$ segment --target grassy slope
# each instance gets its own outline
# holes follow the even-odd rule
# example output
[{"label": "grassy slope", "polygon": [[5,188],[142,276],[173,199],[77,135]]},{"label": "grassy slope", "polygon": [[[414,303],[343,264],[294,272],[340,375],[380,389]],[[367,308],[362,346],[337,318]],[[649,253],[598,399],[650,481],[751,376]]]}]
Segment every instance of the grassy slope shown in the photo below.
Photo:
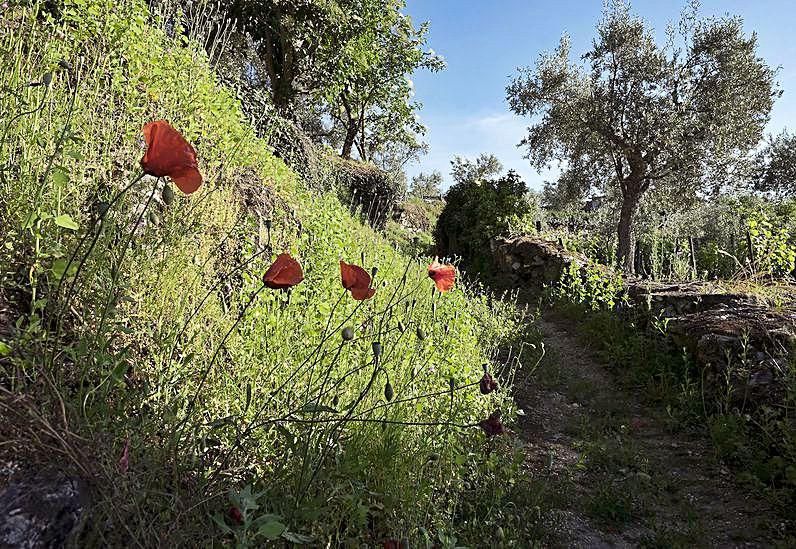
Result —
[{"label": "grassy slope", "polygon": [[[399,400],[474,382],[499,347],[517,336],[520,318],[508,308],[497,310],[483,294],[461,288],[434,297],[422,263],[399,254],[371,229],[361,225],[333,195],[312,196],[246,124],[233,93],[219,85],[203,51],[179,33],[170,38],[138,0],[74,0],[56,19],[26,7],[3,11],[0,41],[0,119],[8,133],[0,148],[0,220],[3,224],[2,291],[24,310],[8,356],[0,362],[0,385],[26,399],[0,409],[8,424],[5,452],[50,464],[56,462],[93,479],[94,505],[83,543],[202,544],[235,536],[241,543],[261,544],[279,528],[272,513],[290,530],[323,539],[442,536],[473,528],[458,524],[482,509],[461,504],[464,478],[475,493],[478,479],[494,478],[497,458],[482,459],[483,436],[477,429],[361,422],[330,429],[340,415],[327,411],[295,413],[308,403],[344,409],[373,381],[354,413],[382,405],[387,378]],[[82,236],[84,251],[96,231],[95,212],[138,175],[140,126],[156,118],[167,118],[197,147],[206,184],[191,198],[178,196],[170,207],[161,200],[161,183],[145,177],[110,210],[65,308],[74,270],[59,284],[60,274]],[[473,386],[456,393],[396,403],[363,414],[359,419],[470,424],[501,407],[507,416],[513,411],[504,391],[484,397]],[[263,217],[273,218],[272,253],[288,250],[301,259],[307,279],[289,297],[258,288],[272,254],[265,253],[249,261],[268,237],[261,225]],[[338,259],[359,263],[362,254],[367,267],[378,266],[376,298],[358,306],[339,288]],[[245,509],[246,524],[237,527],[225,516],[229,500]],[[252,422],[288,416],[326,423],[275,422],[247,431]],[[336,330],[345,324],[356,328],[356,340],[343,346]],[[127,438],[130,444],[130,471],[119,473],[118,462]],[[373,368],[371,342],[379,340],[384,348],[381,368]],[[51,70],[55,74],[50,88],[26,86]],[[57,66],[61,59],[73,63],[73,73]],[[512,367],[503,369],[504,382],[512,378]]]}]

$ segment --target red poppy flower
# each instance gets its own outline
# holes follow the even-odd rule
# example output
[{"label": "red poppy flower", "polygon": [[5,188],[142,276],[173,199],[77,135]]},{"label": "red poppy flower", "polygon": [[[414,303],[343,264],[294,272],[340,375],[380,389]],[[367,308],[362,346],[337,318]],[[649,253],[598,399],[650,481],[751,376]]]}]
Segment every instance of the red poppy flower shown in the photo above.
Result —
[{"label": "red poppy flower", "polygon": [[428,276],[434,281],[437,288],[442,294],[453,288],[456,276],[456,271],[454,266],[450,264],[441,264],[435,259],[428,267]]},{"label": "red poppy flower", "polygon": [[361,267],[352,264],[348,264],[341,260],[340,263],[341,281],[344,288],[349,291],[354,299],[360,301],[372,298],[377,289],[371,287],[371,276]]},{"label": "red poppy flower", "polygon": [[271,289],[287,289],[300,283],[303,279],[303,273],[300,264],[287,253],[280,254],[263,276],[263,282],[265,286]]},{"label": "red poppy flower", "polygon": [[228,515],[232,522],[238,525],[243,525],[244,521],[242,513],[238,507],[233,506],[228,509]]},{"label": "red poppy flower", "polygon": [[480,421],[479,425],[489,438],[490,437],[505,433],[506,430],[500,419],[500,410],[493,412],[487,419]]},{"label": "red poppy flower", "polygon": [[147,149],[141,161],[141,165],[145,173],[157,177],[170,177],[180,190],[186,194],[190,194],[196,191],[202,183],[202,177],[198,169],[195,149],[185,140],[182,135],[165,121],[161,120],[146,124],[143,129]]},{"label": "red poppy flower", "polygon": [[485,395],[497,390],[499,386],[496,380],[489,373],[485,372],[479,383],[480,392]]}]

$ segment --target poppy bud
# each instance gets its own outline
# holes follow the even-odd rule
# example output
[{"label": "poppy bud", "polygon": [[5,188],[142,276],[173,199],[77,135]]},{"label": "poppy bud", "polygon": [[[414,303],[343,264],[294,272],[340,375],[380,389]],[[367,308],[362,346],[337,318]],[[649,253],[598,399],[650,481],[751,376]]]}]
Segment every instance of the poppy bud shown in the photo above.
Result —
[{"label": "poppy bud", "polygon": [[372,348],[374,356],[374,357],[378,359],[381,356],[382,352],[382,346],[380,342],[373,342],[372,344]]},{"label": "poppy bud", "polygon": [[422,341],[425,340],[425,334],[423,330],[419,327],[418,327],[416,331],[417,338]]},{"label": "poppy bud", "polygon": [[428,461],[433,462],[439,460],[440,456],[438,453],[431,453],[428,458]]},{"label": "poppy bud", "polygon": [[497,382],[490,374],[485,371],[485,372],[479,383],[480,392],[485,395],[497,390],[499,386]]},{"label": "poppy bud", "polygon": [[399,320],[397,325],[400,332],[403,333],[406,331],[406,328],[402,321]]},{"label": "poppy bud", "polygon": [[69,62],[63,59],[58,62],[58,66],[65,70],[69,71],[73,70],[73,65]]},{"label": "poppy bud", "polygon": [[488,363],[484,363],[482,366],[483,369],[485,374],[489,373],[488,372]]},{"label": "poppy bud", "polygon": [[394,395],[394,391],[392,386],[388,380],[387,382],[384,389],[384,394],[385,398],[388,402],[392,400]]},{"label": "poppy bud", "polygon": [[455,380],[452,376],[450,379],[449,377],[449,386],[451,391],[453,391],[455,388]]},{"label": "poppy bud", "polygon": [[270,231],[272,226],[272,220],[270,219],[266,219],[264,222],[266,229]]},{"label": "poppy bud", "polygon": [[372,278],[375,278],[378,272],[378,267],[374,267],[376,266],[372,267],[371,274]]},{"label": "poppy bud", "polygon": [[41,81],[44,86],[48,86],[51,84],[53,76],[52,72],[48,72],[43,75],[43,76]]},{"label": "poppy bud", "polygon": [[354,337],[354,333],[353,329],[349,327],[345,327],[342,331],[342,337],[344,341],[351,341]]},{"label": "poppy bud", "polygon": [[337,395],[335,395],[332,401],[332,403],[333,407],[337,407],[339,403],[339,396]]},{"label": "poppy bud", "polygon": [[365,255],[364,251],[361,251],[361,260],[360,264],[363,265],[365,264]]},{"label": "poppy bud", "polygon": [[167,183],[163,188],[161,195],[162,200],[165,205],[169,206],[173,203],[174,199],[174,193],[171,185]]},{"label": "poppy bud", "polygon": [[411,306],[414,308],[416,306],[417,300],[415,299],[413,299],[411,303]]},{"label": "poppy bud", "polygon": [[148,218],[150,223],[154,225],[158,223],[159,220],[157,215],[153,212],[149,212]]},{"label": "poppy bud", "polygon": [[445,324],[444,331],[445,334],[448,334],[450,330],[450,326],[447,324]]},{"label": "poppy bud", "polygon": [[231,506],[228,512],[229,518],[237,525],[242,525],[244,521],[243,516],[239,508],[235,506]]}]

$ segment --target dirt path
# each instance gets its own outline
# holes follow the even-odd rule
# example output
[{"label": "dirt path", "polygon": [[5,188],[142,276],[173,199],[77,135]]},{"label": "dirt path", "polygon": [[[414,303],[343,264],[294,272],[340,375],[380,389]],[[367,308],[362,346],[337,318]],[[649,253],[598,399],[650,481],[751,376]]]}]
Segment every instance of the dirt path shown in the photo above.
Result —
[{"label": "dirt path", "polygon": [[696,436],[667,430],[665,418],[642,406],[637,398],[622,392],[598,359],[573,332],[571,324],[548,315],[540,320],[547,353],[537,372],[525,387],[518,386],[516,400],[525,413],[518,423],[519,434],[527,445],[529,473],[550,491],[546,500],[552,546],[572,547],[769,547],[781,528],[767,504],[738,485],[731,472],[717,463],[707,441]]}]

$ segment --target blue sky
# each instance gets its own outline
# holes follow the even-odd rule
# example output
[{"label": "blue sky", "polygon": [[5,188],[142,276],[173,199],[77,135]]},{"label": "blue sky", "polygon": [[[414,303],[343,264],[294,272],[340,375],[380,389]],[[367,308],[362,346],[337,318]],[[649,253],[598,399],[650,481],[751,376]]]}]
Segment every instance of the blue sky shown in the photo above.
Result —
[{"label": "blue sky", "polygon": [[[423,103],[421,118],[427,127],[430,152],[417,163],[406,167],[409,178],[421,171],[440,170],[448,185],[450,161],[454,155],[473,157],[484,151],[494,153],[505,166],[519,172],[531,188],[540,188],[545,179],[554,179],[556,171],[538,174],[523,157],[523,151],[516,146],[523,136],[529,121],[510,114],[505,99],[505,86],[518,67],[533,64],[540,52],[553,49],[564,31],[571,36],[574,55],[579,55],[588,49],[595,34],[594,28],[601,15],[602,0],[407,0],[407,12],[416,23],[431,21],[429,46],[446,59],[449,68],[440,73],[417,72],[413,77],[416,99]],[[780,66],[778,80],[784,92],[774,108],[769,131],[775,133],[786,127],[796,130],[796,3],[792,0],[703,0],[701,15],[737,14],[744,18],[746,32],[757,31],[761,56],[772,66]],[[678,18],[685,1],[636,0],[632,2],[633,9],[660,32],[668,22]]]}]

